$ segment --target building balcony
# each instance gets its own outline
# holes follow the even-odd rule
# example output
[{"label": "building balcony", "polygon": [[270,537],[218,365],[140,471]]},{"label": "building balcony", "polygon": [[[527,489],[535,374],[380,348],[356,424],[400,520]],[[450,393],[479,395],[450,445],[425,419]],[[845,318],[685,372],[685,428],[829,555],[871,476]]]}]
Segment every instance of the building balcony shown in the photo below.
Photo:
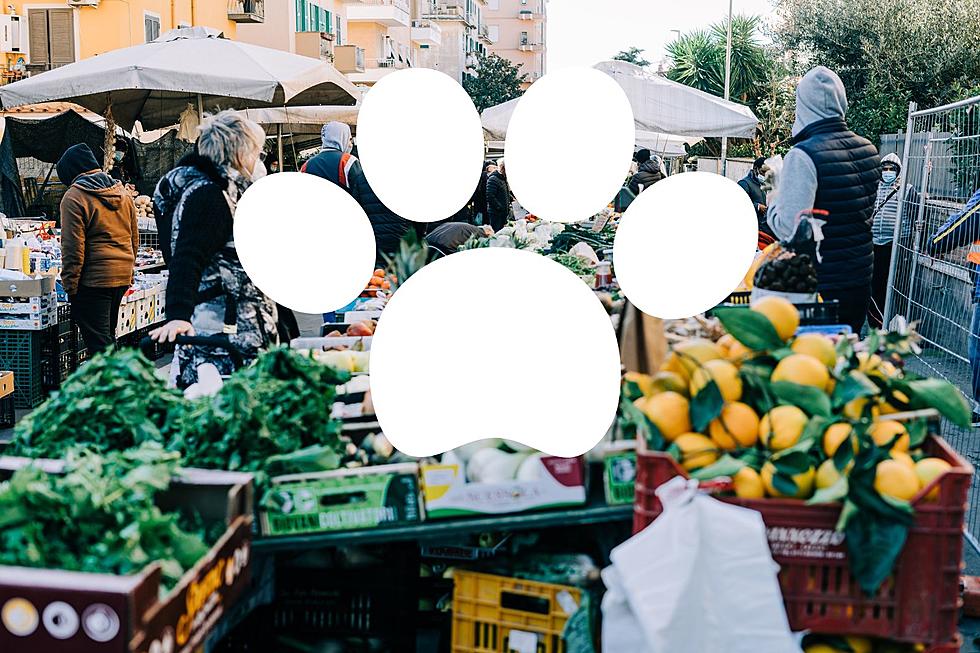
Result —
[{"label": "building balcony", "polygon": [[434,22],[426,20],[412,21],[411,38],[413,42],[419,45],[424,45],[432,47],[437,47],[441,45],[442,39],[442,31],[438,24]]},{"label": "building balcony", "polygon": [[536,12],[529,10],[520,10],[518,17],[520,20],[535,21],[543,20],[545,18],[545,14]]},{"label": "building balcony", "polygon": [[342,46],[335,46],[333,51],[334,59],[334,67],[340,72],[349,75],[355,73],[362,73],[365,69],[365,58],[364,49],[354,45],[344,45]]},{"label": "building balcony", "polygon": [[264,23],[264,0],[229,0],[228,5],[228,19],[233,22],[249,24],[250,23]]},{"label": "building balcony", "polygon": [[471,27],[476,27],[476,19],[474,15],[467,13],[466,4],[461,0],[439,0],[434,2],[430,2],[423,10],[423,19],[442,21],[459,21]]},{"label": "building balcony", "polygon": [[542,52],[545,48],[544,44],[538,43],[526,42],[522,42],[519,46],[519,50],[523,52]]},{"label": "building balcony", "polygon": [[487,25],[480,25],[478,31],[478,39],[483,43],[487,45],[493,45],[493,41],[490,37],[489,29]]},{"label": "building balcony", "polygon": [[390,27],[409,27],[411,23],[407,0],[374,0],[370,2],[363,1],[351,4],[346,9],[348,23],[357,22],[368,22],[375,23]]}]

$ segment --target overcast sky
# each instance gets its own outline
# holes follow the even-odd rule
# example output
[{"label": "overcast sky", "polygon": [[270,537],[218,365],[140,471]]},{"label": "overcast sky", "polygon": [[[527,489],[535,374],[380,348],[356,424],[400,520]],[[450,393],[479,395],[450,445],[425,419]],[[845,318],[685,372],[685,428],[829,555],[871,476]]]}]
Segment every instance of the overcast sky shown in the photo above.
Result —
[{"label": "overcast sky", "polygon": [[[646,49],[645,58],[656,64],[664,55],[664,44],[675,37],[671,30],[685,32],[705,27],[726,17],[728,9],[728,0],[599,0],[548,0],[548,18],[547,65],[549,71],[569,66],[590,66],[600,61],[609,59],[621,50],[634,46]],[[771,18],[772,0],[734,0],[734,14],[758,14]]]}]

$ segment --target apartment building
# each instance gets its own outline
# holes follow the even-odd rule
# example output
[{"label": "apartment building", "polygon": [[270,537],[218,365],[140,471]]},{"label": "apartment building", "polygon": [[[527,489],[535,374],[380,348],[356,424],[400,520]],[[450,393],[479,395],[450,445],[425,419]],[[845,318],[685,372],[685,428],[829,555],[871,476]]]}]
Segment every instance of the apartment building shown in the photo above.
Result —
[{"label": "apartment building", "polygon": [[441,30],[441,45],[431,64],[426,66],[442,71],[461,83],[464,75],[475,74],[476,54],[485,52],[490,43],[490,35],[484,20],[484,13],[487,8],[487,0],[423,0],[422,19],[430,24],[437,24]]},{"label": "apartment building", "polygon": [[238,39],[244,42],[316,58],[332,59],[334,47],[344,42],[347,28],[344,0],[264,0],[266,18],[261,22],[240,25],[238,29]]},{"label": "apartment building", "polygon": [[34,2],[30,0],[9,0],[0,7],[0,48],[6,61],[5,81],[15,73],[44,71],[112,50],[145,43],[176,27],[205,26],[221,30],[228,38],[235,38],[238,25],[263,21],[263,0],[213,0],[206,2],[191,0],[59,0],[44,2]]},{"label": "apartment building", "polygon": [[491,43],[489,51],[507,59],[520,66],[520,71],[527,75],[526,87],[546,74],[547,13],[546,0],[489,0],[485,16]]}]

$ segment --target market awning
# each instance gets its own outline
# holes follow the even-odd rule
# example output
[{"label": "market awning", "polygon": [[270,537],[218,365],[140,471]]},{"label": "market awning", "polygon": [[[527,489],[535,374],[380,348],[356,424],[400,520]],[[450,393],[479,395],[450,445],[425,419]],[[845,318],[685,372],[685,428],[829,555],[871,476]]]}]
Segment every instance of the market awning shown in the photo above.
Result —
[{"label": "market awning", "polygon": [[199,96],[205,109],[280,107],[287,105],[354,105],[361,94],[336,68],[320,60],[223,38],[219,32],[198,28],[173,30],[151,43],[111,51],[0,87],[0,101],[5,108],[51,101],[72,101],[103,116],[110,105],[115,122],[129,130],[138,119],[147,131],[176,124],[189,103],[196,107]]},{"label": "market awning", "polygon": [[282,126],[283,130],[295,134],[319,134],[323,125],[329,122],[336,121],[342,122],[352,127],[356,127],[359,110],[359,106],[304,106],[302,107],[277,107],[243,110],[242,114],[251,120],[267,128],[268,133],[276,133],[277,127]]}]

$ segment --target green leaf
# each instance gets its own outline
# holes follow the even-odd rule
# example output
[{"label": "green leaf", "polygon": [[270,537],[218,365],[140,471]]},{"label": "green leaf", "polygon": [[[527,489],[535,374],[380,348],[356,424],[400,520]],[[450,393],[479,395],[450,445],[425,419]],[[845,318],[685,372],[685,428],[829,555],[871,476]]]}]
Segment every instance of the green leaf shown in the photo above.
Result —
[{"label": "green leaf", "polygon": [[628,401],[634,401],[644,395],[640,388],[639,384],[631,380],[624,380],[622,384],[622,394]]},{"label": "green leaf", "polygon": [[910,437],[910,448],[915,449],[921,447],[928,435],[928,424],[927,420],[921,419],[916,419],[905,424]]},{"label": "green leaf", "polygon": [[723,326],[734,338],[747,347],[755,351],[759,351],[779,349],[785,345],[784,341],[780,338],[774,326],[766,316],[748,308],[718,307],[713,312]]},{"label": "green leaf", "polygon": [[910,400],[919,407],[929,407],[937,410],[954,424],[962,428],[968,428],[971,424],[971,410],[966,400],[956,387],[947,381],[937,378],[921,379],[907,383]]},{"label": "green leaf", "polygon": [[649,449],[655,451],[662,451],[665,447],[666,441],[659,429],[635,404],[624,396],[621,400],[620,407],[624,422],[635,430],[635,439],[644,441]]},{"label": "green leaf", "polygon": [[771,383],[771,388],[776,397],[785,403],[797,406],[812,416],[830,417],[832,413],[830,399],[825,392],[818,388],[782,381]]},{"label": "green leaf", "polygon": [[773,476],[773,486],[776,491],[783,495],[790,497],[795,496],[798,490],[798,487],[794,479],[790,476],[782,472],[777,471]]},{"label": "green leaf", "polygon": [[846,543],[848,551],[850,571],[864,592],[869,596],[875,595],[883,582],[890,576],[907,538],[909,526],[866,511],[858,518],[849,520],[845,529]]},{"label": "green leaf", "polygon": [[847,526],[851,520],[859,516],[860,512],[860,508],[854,502],[849,499],[845,499],[842,508],[841,512],[834,530],[841,532],[845,532]]},{"label": "green leaf", "polygon": [[862,397],[871,396],[878,394],[880,390],[866,375],[859,371],[852,371],[837,383],[833,395],[833,403],[834,407],[840,407],[854,400]]},{"label": "green leaf", "polygon": [[826,488],[818,489],[814,494],[806,503],[810,504],[831,503],[839,501],[847,496],[849,490],[848,477],[842,476],[831,486]]},{"label": "green leaf", "polygon": [[732,477],[741,469],[747,466],[746,462],[729,454],[724,454],[714,463],[691,473],[691,477],[700,480],[708,480],[720,477]]},{"label": "green leaf", "polygon": [[840,445],[834,453],[833,458],[834,465],[838,472],[842,472],[853,462],[855,455],[851,439],[856,436],[853,434]]},{"label": "green leaf", "polygon": [[690,404],[690,417],[695,432],[703,432],[714,419],[718,418],[724,405],[724,400],[718,387],[714,380],[710,379],[692,398]]},{"label": "green leaf", "polygon": [[812,466],[812,462],[809,456],[803,451],[794,451],[790,452],[781,452],[773,456],[771,460],[778,471],[789,476],[793,476],[808,471]]}]

